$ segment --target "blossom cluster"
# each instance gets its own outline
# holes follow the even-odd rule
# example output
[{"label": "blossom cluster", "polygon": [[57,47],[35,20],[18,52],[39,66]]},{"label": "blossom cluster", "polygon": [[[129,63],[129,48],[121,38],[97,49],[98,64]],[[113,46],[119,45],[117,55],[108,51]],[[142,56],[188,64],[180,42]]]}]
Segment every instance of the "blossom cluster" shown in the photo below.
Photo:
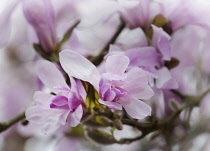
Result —
[{"label": "blossom cluster", "polygon": [[[0,26],[2,30],[0,37],[0,47],[4,48],[5,53],[9,61],[8,66],[11,70],[0,69],[5,71],[5,76],[0,77],[4,81],[0,86],[5,89],[0,93],[3,97],[2,109],[7,106],[9,110],[0,116],[0,120],[7,120],[23,110],[26,110],[24,115],[26,126],[19,125],[15,131],[25,136],[31,136],[38,135],[39,131],[46,135],[65,135],[75,127],[82,127],[86,136],[95,142],[102,144],[123,144],[130,143],[137,139],[116,139],[113,133],[116,129],[121,131],[126,124],[138,129],[141,133],[141,138],[158,131],[159,140],[151,145],[149,149],[167,149],[176,143],[175,137],[180,138],[188,134],[188,129],[192,126],[191,115],[194,108],[200,107],[196,117],[203,122],[210,118],[209,113],[209,80],[210,70],[209,66],[210,60],[209,42],[210,34],[210,18],[206,14],[210,13],[209,9],[210,3],[206,0],[175,1],[165,0],[71,0],[14,0],[0,13]],[[13,85],[8,85],[9,81],[14,78],[10,75],[16,75],[22,79],[17,78],[12,81]],[[106,133],[104,129],[111,127],[111,134]],[[33,102],[27,99],[32,99],[33,95]]]}]

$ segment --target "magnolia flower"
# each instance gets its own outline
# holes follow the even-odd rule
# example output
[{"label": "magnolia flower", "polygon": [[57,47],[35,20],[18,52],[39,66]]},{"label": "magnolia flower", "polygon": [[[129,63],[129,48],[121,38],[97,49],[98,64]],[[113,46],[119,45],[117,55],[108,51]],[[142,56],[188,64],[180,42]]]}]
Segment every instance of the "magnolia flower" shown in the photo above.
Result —
[{"label": "magnolia flower", "polygon": [[57,42],[56,37],[55,24],[55,20],[54,11],[51,3],[50,0],[24,0],[23,4],[24,14],[29,23],[31,24],[36,32],[40,43],[42,47],[46,52],[50,52],[54,50],[55,47]]},{"label": "magnolia flower", "polygon": [[91,62],[81,55],[73,51],[65,50],[60,53],[60,61],[63,68],[69,75],[76,78],[81,80],[86,81],[92,84],[98,92],[100,96],[99,102],[112,109],[117,110],[122,110],[122,106],[130,116],[137,119],[141,119],[151,115],[151,108],[145,103],[138,99],[148,99],[154,94],[151,88],[148,83],[148,76],[146,72],[140,68],[134,68],[126,72],[126,70],[129,64],[129,57],[122,55],[113,55],[108,57],[105,64],[106,69],[105,73],[100,74],[98,70]]},{"label": "magnolia flower", "polygon": [[120,12],[120,14],[123,20],[128,24],[130,28],[142,27],[146,27],[150,24],[152,20],[160,11],[160,6],[156,3],[154,1],[148,0],[135,0],[131,1],[125,0],[119,0]]},{"label": "magnolia flower", "polygon": [[46,86],[53,92],[57,95],[52,95],[42,92],[36,92],[34,96],[34,100],[36,105],[31,107],[27,109],[26,114],[26,119],[37,124],[42,125],[42,129],[45,133],[49,133],[54,131],[58,129],[61,125],[65,125],[67,122],[71,127],[75,127],[79,124],[83,114],[83,110],[85,95],[85,91],[80,81],[76,81],[70,77],[71,83],[71,88],[67,85],[63,76],[59,70],[51,63],[47,61],[39,61],[37,65],[37,72],[38,76],[44,84]]}]

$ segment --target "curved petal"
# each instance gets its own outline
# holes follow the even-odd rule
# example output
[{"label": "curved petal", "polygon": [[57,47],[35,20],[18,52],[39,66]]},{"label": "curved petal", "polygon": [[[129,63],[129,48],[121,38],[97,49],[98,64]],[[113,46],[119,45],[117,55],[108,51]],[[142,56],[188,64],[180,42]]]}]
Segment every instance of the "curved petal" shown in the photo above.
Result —
[{"label": "curved petal", "polygon": [[157,27],[153,25],[152,24],[153,32],[152,45],[158,49],[159,49],[159,50],[162,55],[164,60],[170,60],[171,56],[171,52],[170,41],[171,37],[161,28]]},{"label": "curved petal", "polygon": [[165,60],[169,61],[171,58],[171,52],[170,41],[165,37],[161,37],[159,43],[158,42],[158,47],[161,52],[163,56],[163,60]]},{"label": "curved petal", "polygon": [[76,81],[79,93],[77,94],[80,95],[82,97],[83,101],[86,99],[87,93],[81,81],[79,80]]},{"label": "curved petal", "polygon": [[51,102],[50,107],[51,109],[55,109],[68,110],[69,110],[68,103],[68,98],[64,97],[66,96],[61,96],[60,95],[53,97],[51,100],[52,104]]},{"label": "curved petal", "polygon": [[125,54],[125,55],[129,57],[130,61],[129,67],[130,66],[155,66],[159,65],[159,56],[154,47],[136,47],[138,48],[133,48],[126,51]]},{"label": "curved petal", "polygon": [[164,67],[158,70],[159,79],[158,77],[156,80],[156,84],[157,88],[166,89],[176,89],[178,88],[178,84],[174,78],[172,77],[170,71],[166,68]]},{"label": "curved petal", "polygon": [[119,102],[121,103],[123,107],[129,115],[133,118],[138,119],[142,119],[146,117],[151,115],[151,107],[147,104],[137,99],[130,98],[130,100],[124,100]]},{"label": "curved petal", "polygon": [[126,82],[122,89],[124,89],[128,92],[129,96],[139,99],[147,99],[151,98],[154,94],[153,90],[149,87],[149,79],[147,73],[143,70],[139,68],[135,67],[137,68],[132,68],[127,74],[127,78],[125,82]]},{"label": "curved petal", "polygon": [[71,76],[81,80],[86,81],[92,84],[95,88],[97,91],[99,88],[99,81],[101,76],[99,72],[95,66],[88,60],[84,57],[78,53],[70,50],[65,49],[67,50],[63,50],[60,54],[60,61],[61,65],[66,72]]},{"label": "curved petal", "polygon": [[113,56],[109,56],[106,61],[106,72],[114,74],[120,74],[124,73],[127,68],[129,64],[129,58],[127,56],[121,55],[111,55]]},{"label": "curved petal", "polygon": [[56,36],[55,25],[55,17],[53,8],[50,0],[24,0],[23,3],[23,11],[26,18],[28,22],[32,25],[36,32],[39,39],[39,41],[42,47],[46,52],[50,52],[53,51],[55,46],[57,42]]},{"label": "curved petal", "polygon": [[56,131],[61,125],[65,125],[66,124],[66,120],[68,115],[70,111],[65,111],[57,109],[46,109],[41,107],[43,106],[32,106],[26,110],[26,119],[31,122],[34,123],[39,124],[41,128],[44,133],[50,133]]},{"label": "curved petal", "polygon": [[82,117],[83,113],[82,105],[79,105],[78,107],[74,112],[70,113],[67,119],[68,124],[72,127],[74,127],[78,125],[79,124]]},{"label": "curved petal", "polygon": [[122,106],[118,103],[116,102],[106,101],[102,101],[104,100],[99,99],[99,103],[100,103],[110,108],[111,109],[118,110],[122,110]]},{"label": "curved petal", "polygon": [[40,124],[44,124],[46,122],[54,122],[54,123],[58,122],[63,125],[66,121],[67,116],[69,113],[69,111],[65,111],[57,109],[46,109],[41,107],[43,106],[33,106],[29,107],[26,111],[26,119],[34,123]]},{"label": "curved petal", "polygon": [[68,88],[68,85],[67,85],[65,80],[63,76],[60,71],[59,71],[55,65],[48,61],[44,61],[44,60],[42,61],[38,61],[36,68],[37,74],[40,79],[44,84],[46,86],[52,91],[56,93],[57,93],[60,91],[56,88],[59,87],[64,87]]},{"label": "curved petal", "polygon": [[46,106],[44,107],[50,108],[51,101],[50,101],[52,97],[53,97],[55,96],[39,91],[35,92],[35,93],[33,98],[36,105],[39,105],[43,107]]}]

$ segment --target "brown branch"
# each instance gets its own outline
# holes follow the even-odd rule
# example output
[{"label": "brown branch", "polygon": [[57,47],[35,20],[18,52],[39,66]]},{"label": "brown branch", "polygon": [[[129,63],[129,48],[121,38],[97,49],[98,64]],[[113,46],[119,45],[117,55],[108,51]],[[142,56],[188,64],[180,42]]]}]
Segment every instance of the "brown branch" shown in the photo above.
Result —
[{"label": "brown branch", "polygon": [[120,144],[129,144],[133,142],[138,141],[145,137],[145,135],[141,135],[139,136],[134,138],[130,138],[129,140],[129,138],[125,138],[121,139],[115,143]]}]

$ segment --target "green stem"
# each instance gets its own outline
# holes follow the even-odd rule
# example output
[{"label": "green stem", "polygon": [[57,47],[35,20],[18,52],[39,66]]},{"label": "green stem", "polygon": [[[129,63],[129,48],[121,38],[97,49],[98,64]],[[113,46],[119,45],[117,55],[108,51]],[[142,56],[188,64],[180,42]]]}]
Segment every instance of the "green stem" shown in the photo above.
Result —
[{"label": "green stem", "polygon": [[0,123],[0,133],[6,130],[21,120],[23,120],[25,117],[25,112],[22,112],[22,113],[16,116],[8,121]]}]

